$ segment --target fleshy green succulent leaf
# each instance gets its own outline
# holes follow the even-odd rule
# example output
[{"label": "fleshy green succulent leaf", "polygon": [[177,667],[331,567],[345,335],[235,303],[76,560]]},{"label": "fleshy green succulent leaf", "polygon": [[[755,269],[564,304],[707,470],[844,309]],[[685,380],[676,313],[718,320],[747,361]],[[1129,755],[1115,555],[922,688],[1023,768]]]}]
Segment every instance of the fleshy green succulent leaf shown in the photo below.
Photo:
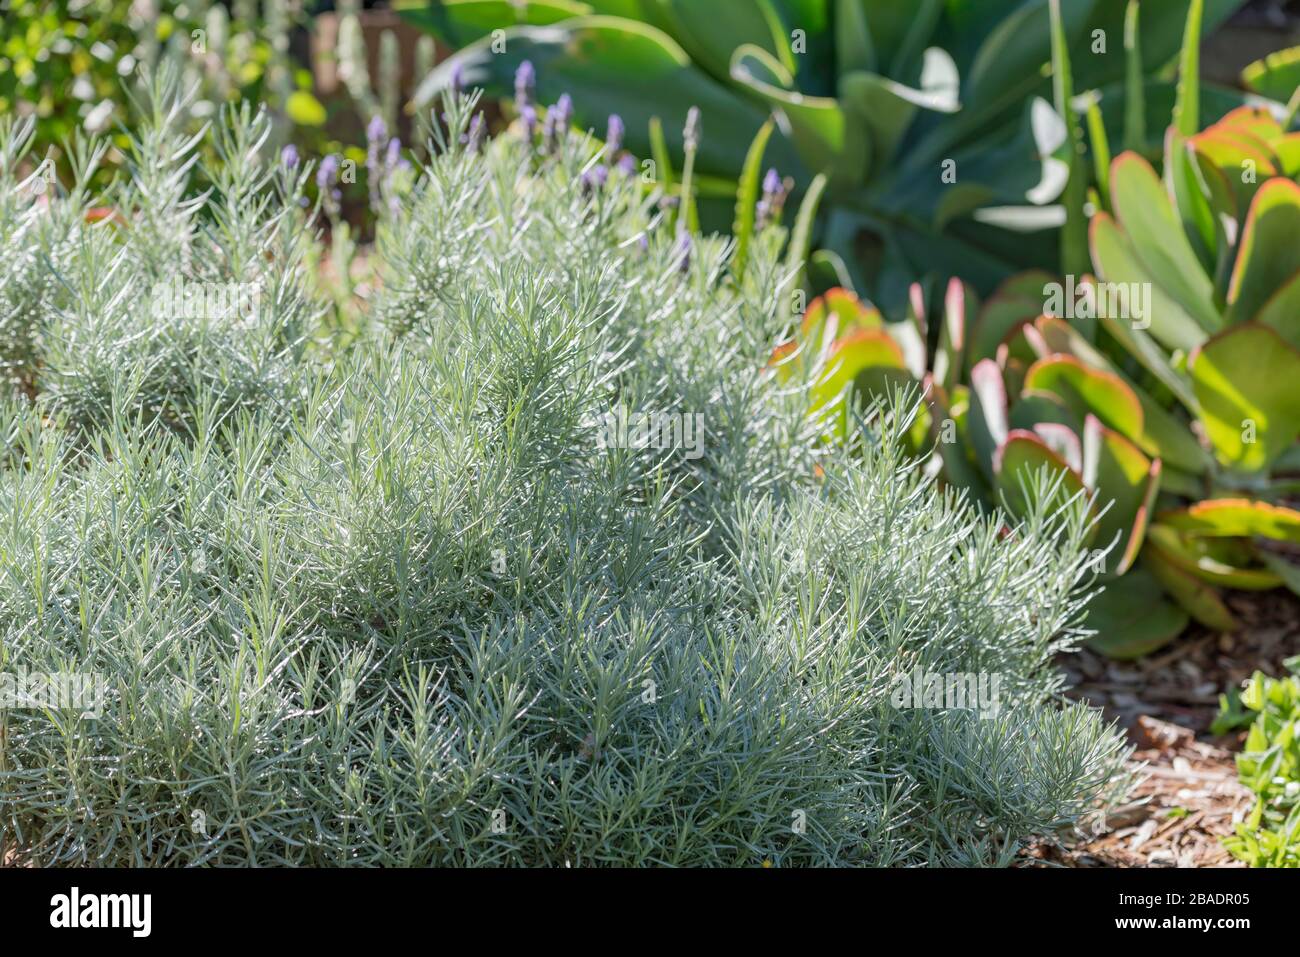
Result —
[{"label": "fleshy green succulent leaf", "polygon": [[1132,249],[1151,277],[1206,331],[1213,332],[1222,327],[1223,321],[1213,303],[1213,283],[1205,273],[1191,246],[1163,185],[1150,165],[1137,154],[1126,152],[1117,157],[1112,166],[1111,183],[1112,199],[1117,219],[1130,241]]},{"label": "fleshy green succulent leaf", "polygon": [[1259,550],[1259,556],[1265,566],[1282,580],[1283,585],[1296,595],[1300,595],[1300,565],[1287,556],[1277,554],[1264,550]]},{"label": "fleshy green succulent leaf", "polygon": [[1042,314],[1048,284],[1055,283],[1054,278],[1045,272],[1035,272],[1012,278],[1002,285],[983,305],[969,337],[967,361],[970,366],[982,359],[996,358],[998,346],[1021,326],[1032,321]]},{"label": "fleshy green succulent leaf", "polygon": [[[887,397],[893,389],[915,383],[906,369],[902,353],[884,330],[855,329],[835,341],[827,355],[825,370],[811,388],[814,410],[825,408],[842,397],[851,384],[858,398],[868,401],[876,397]],[[845,403],[837,418],[840,433],[845,435],[852,426],[853,418],[849,405]]]},{"label": "fleshy green succulent leaf", "polygon": [[1249,499],[1213,499],[1197,502],[1185,508],[1162,512],[1159,517],[1161,524],[1188,534],[1212,537],[1257,537],[1300,545],[1300,511],[1272,503]]},{"label": "fleshy green succulent leaf", "polygon": [[1087,641],[1090,648],[1110,657],[1123,660],[1139,658],[1163,647],[1184,631],[1188,622],[1188,615],[1184,610],[1161,595],[1160,583],[1145,567],[1137,566],[1121,577],[1107,580],[1103,591],[1089,602],[1085,625],[1097,633]]},{"label": "fleshy green succulent leaf", "polygon": [[750,146],[741,175],[737,192],[735,217],[733,229],[736,245],[731,262],[732,274],[739,280],[743,278],[756,222],[756,206],[759,197],[763,172],[763,155],[774,126],[774,121],[769,119],[760,129]]},{"label": "fleshy green succulent leaf", "polygon": [[935,47],[925,51],[920,87],[912,88],[887,77],[864,71],[847,72],[841,76],[839,84],[840,99],[852,112],[857,122],[864,124],[869,130],[872,154],[875,163],[884,163],[893,158],[899,143],[910,127],[919,109],[943,113],[954,113],[960,109],[959,92],[959,79],[955,65],[945,52]]},{"label": "fleshy green succulent leaf", "polygon": [[[1254,318],[1277,292],[1300,271],[1300,185],[1286,179],[1274,178],[1260,186],[1250,207],[1228,293],[1228,318],[1230,322],[1244,322]],[[1289,324],[1293,327],[1299,323],[1292,317]]]},{"label": "fleshy green succulent leaf", "polygon": [[1160,482],[1161,461],[1149,459],[1139,448],[1123,436],[1104,427],[1094,415],[1087,415],[1083,435],[1083,479],[1092,492],[1099,515],[1097,534],[1102,545],[1118,542],[1114,572],[1123,575],[1135,561],[1142,544]]},{"label": "fleshy green succulent leaf", "polygon": [[933,366],[936,379],[944,389],[951,390],[958,381],[964,365],[964,353],[967,335],[968,317],[973,317],[977,304],[975,293],[959,279],[954,276],[949,282],[944,301],[944,312]]},{"label": "fleshy green succulent leaf", "polygon": [[985,359],[977,363],[972,369],[970,375],[970,410],[968,416],[968,430],[978,463],[991,483],[996,479],[996,471],[993,464],[994,455],[1006,440],[1008,433],[1008,404],[1006,390],[1001,371],[993,360]]},{"label": "fleshy green succulent leaf", "polygon": [[1138,256],[1131,240],[1109,215],[1098,212],[1093,219],[1089,230],[1093,259],[1103,279],[1110,283],[1149,289],[1151,293],[1149,325],[1151,335],[1166,348],[1190,351],[1206,339],[1205,329],[1182,308],[1155,280],[1152,274]]},{"label": "fleshy green succulent leaf", "polygon": [[1259,563],[1255,549],[1247,542],[1236,539],[1185,535],[1157,520],[1147,530],[1148,547],[1158,552],[1160,557],[1201,580],[1217,586],[1247,590],[1270,590],[1284,583],[1277,574]]},{"label": "fleshy green succulent leaf", "polygon": [[1207,341],[1191,355],[1189,366],[1193,387],[1201,412],[1200,418],[1219,461],[1230,468],[1251,473],[1266,469],[1291,446],[1300,430],[1300,354],[1271,328],[1250,322],[1232,327]]},{"label": "fleshy green succulent leaf", "polygon": [[1062,508],[1073,498],[1087,499],[1087,489],[1079,472],[1074,469],[1035,432],[1011,429],[1005,442],[996,450],[993,461],[997,489],[1008,510],[1015,515],[1023,516],[1031,511],[1026,494],[1036,473],[1045,469],[1055,478],[1060,478],[1050,506],[1055,509]]},{"label": "fleshy green succulent leaf", "polygon": [[1300,86],[1300,46],[1274,52],[1244,68],[1241,75],[1243,85],[1253,92],[1277,101],[1286,102]]},{"label": "fleshy green succulent leaf", "polygon": [[1131,388],[1116,375],[1090,366],[1070,355],[1056,354],[1036,361],[1026,375],[1024,386],[1026,394],[1043,393],[1055,395],[1080,416],[1092,413],[1106,426],[1132,440],[1141,439],[1144,420],[1141,404]]},{"label": "fleshy green succulent leaf", "polygon": [[1209,628],[1221,631],[1230,631],[1238,627],[1238,623],[1224,602],[1218,590],[1170,561],[1157,549],[1145,548],[1142,553],[1141,565],[1153,575],[1168,594],[1195,620]]},{"label": "fleshy green succulent leaf", "polygon": [[1296,272],[1279,287],[1260,309],[1254,320],[1262,325],[1270,327],[1294,348],[1300,349],[1300,271]]}]

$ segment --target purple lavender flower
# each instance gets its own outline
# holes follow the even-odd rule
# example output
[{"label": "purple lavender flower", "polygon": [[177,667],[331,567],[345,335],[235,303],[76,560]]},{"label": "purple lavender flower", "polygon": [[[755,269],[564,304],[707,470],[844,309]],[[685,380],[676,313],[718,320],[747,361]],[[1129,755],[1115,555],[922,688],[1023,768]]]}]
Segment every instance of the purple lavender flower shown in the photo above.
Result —
[{"label": "purple lavender flower", "polygon": [[450,90],[453,95],[458,97],[464,92],[464,67],[462,62],[456,62],[451,69],[450,78]]},{"label": "purple lavender flower", "polygon": [[561,129],[567,129],[573,120],[574,114],[574,109],[572,99],[568,93],[562,93],[553,108],[556,112],[557,118],[557,123]]},{"label": "purple lavender flower", "polygon": [[516,102],[516,108],[520,110],[530,102],[532,93],[535,86],[536,74],[532,62],[525,59],[518,67],[515,72],[514,83]]},{"label": "purple lavender flower", "polygon": [[284,167],[291,170],[296,169],[299,164],[300,160],[298,151],[294,144],[287,144],[282,148],[281,155],[281,162]]},{"label": "purple lavender flower", "polygon": [[522,109],[520,113],[520,117],[523,128],[525,140],[530,144],[534,138],[538,127],[538,117],[537,112],[534,106],[530,104],[526,104]]},{"label": "purple lavender flower", "polygon": [[774,222],[779,221],[786,200],[789,194],[791,184],[781,178],[774,168],[768,170],[764,178],[762,188],[762,196],[756,205],[756,227],[762,229]]},{"label": "purple lavender flower", "polygon": [[683,230],[677,236],[674,248],[674,255],[680,257],[678,268],[684,274],[689,272],[693,245],[690,232]]},{"label": "purple lavender flower", "polygon": [[462,141],[466,146],[469,152],[476,153],[480,151],[484,143],[486,135],[485,124],[482,113],[476,113],[470,123],[466,134],[462,135]]},{"label": "purple lavender flower", "polygon": [[395,136],[389,140],[386,152],[385,163],[386,170],[391,171],[395,169],[401,168],[406,161],[401,158],[401,142],[399,138]]},{"label": "purple lavender flower", "polygon": [[629,177],[635,174],[637,168],[635,157],[630,153],[625,152],[620,158],[617,164],[617,169],[624,175]]},{"label": "purple lavender flower", "polygon": [[619,114],[610,114],[608,121],[606,143],[607,156],[612,160],[621,150],[625,133],[625,126]]},{"label": "purple lavender flower", "polygon": [[599,164],[582,173],[581,182],[584,194],[591,195],[605,185],[608,179],[608,168],[603,164]]},{"label": "purple lavender flower", "polygon": [[332,217],[337,216],[340,210],[339,204],[342,194],[337,185],[339,173],[340,159],[337,154],[329,154],[323,158],[317,172],[316,180],[321,200],[328,215]]},{"label": "purple lavender flower", "polygon": [[373,144],[382,142],[386,138],[387,130],[385,122],[381,115],[376,114],[370,121],[367,127],[366,133],[368,143]]}]

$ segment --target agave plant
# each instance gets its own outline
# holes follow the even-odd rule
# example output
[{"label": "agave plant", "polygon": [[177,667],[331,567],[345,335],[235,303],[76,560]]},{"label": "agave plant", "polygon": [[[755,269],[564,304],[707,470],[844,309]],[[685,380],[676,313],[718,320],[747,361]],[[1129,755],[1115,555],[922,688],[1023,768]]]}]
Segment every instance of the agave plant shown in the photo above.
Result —
[{"label": "agave plant", "polygon": [[[710,136],[699,152],[694,183],[702,198],[731,199],[746,149],[769,115],[779,116],[781,133],[769,146],[769,160],[804,186],[819,172],[828,177],[816,258],[891,309],[905,305],[907,277],[960,275],[986,293],[1015,268],[1056,264],[1056,233],[1064,212],[1056,202],[1069,176],[1075,148],[1059,113],[1066,108],[1050,79],[1052,21],[1049,0],[924,0],[912,6],[885,0],[677,0],[410,0],[398,12],[461,51],[428,77],[416,99],[424,101],[459,79],[505,97],[522,62],[535,64],[538,96],[548,102],[570,92],[580,104],[575,120],[585,128],[600,128],[610,112],[627,119],[627,146],[663,166],[683,144],[675,132],[690,107],[697,106]],[[1072,0],[1058,14],[1079,89],[1114,89],[1133,62],[1122,51],[1126,0]],[[1188,2],[1172,0],[1150,8],[1144,27],[1142,61],[1152,74],[1176,53]],[[1233,12],[1240,0],[1207,0],[1206,28]],[[1209,95],[1201,101],[1207,114],[1221,115],[1225,102]],[[661,143],[653,133],[661,118],[667,131]]]}]

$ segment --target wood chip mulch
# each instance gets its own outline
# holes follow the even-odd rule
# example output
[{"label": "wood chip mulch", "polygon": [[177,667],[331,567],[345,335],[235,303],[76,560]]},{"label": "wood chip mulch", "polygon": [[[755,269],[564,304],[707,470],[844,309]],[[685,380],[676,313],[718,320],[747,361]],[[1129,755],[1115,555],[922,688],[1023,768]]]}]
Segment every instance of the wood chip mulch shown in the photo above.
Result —
[{"label": "wood chip mulch", "polygon": [[1169,646],[1138,662],[1114,662],[1087,649],[1058,660],[1070,680],[1069,696],[1089,702],[1126,730],[1136,749],[1131,768],[1145,776],[1128,801],[1075,842],[1034,844],[1023,857],[1026,866],[1113,867],[1239,867],[1219,842],[1251,810],[1252,794],[1238,783],[1234,757],[1244,739],[1244,731],[1222,736],[1210,735],[1210,727],[1219,711],[1219,695],[1242,685],[1257,669],[1271,675],[1284,674],[1283,660],[1300,654],[1300,599],[1282,590],[1274,592],[1229,594],[1226,600],[1242,626],[1235,632],[1217,633],[1195,626]]}]

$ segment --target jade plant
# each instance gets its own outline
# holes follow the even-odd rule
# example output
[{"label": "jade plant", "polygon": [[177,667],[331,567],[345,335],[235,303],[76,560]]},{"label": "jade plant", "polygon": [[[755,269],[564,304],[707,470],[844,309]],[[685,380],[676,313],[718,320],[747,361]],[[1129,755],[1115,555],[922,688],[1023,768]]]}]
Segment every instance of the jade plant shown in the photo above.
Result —
[{"label": "jade plant", "polygon": [[[572,92],[579,126],[599,130],[610,112],[625,117],[629,149],[661,165],[684,144],[676,132],[690,107],[698,107],[709,136],[699,153],[694,185],[701,197],[729,201],[748,145],[770,114],[779,117],[779,133],[769,146],[770,161],[805,189],[817,173],[828,176],[814,260],[827,274],[841,273],[890,309],[904,305],[908,277],[961,275],[986,294],[1015,269],[1055,265],[1060,198],[1076,156],[1061,114],[1069,108],[1049,75],[1053,56],[1071,56],[1078,88],[1122,94],[1133,61],[1124,51],[1126,0],[1072,0],[1055,11],[1063,43],[1053,51],[1053,4],[1046,0],[925,0],[911,6],[887,0],[574,0],[413,0],[397,6],[401,15],[461,51],[429,75],[417,99],[427,100],[459,78],[509,98],[516,69],[526,61],[536,66],[539,97],[548,102]],[[1147,7],[1137,81],[1151,87],[1146,102],[1157,104],[1170,85],[1155,75],[1176,53],[1191,0],[1169,0]],[[1239,0],[1207,0],[1202,23],[1209,29],[1240,6]],[[1210,90],[1201,102],[1210,120],[1240,98]]]}]

